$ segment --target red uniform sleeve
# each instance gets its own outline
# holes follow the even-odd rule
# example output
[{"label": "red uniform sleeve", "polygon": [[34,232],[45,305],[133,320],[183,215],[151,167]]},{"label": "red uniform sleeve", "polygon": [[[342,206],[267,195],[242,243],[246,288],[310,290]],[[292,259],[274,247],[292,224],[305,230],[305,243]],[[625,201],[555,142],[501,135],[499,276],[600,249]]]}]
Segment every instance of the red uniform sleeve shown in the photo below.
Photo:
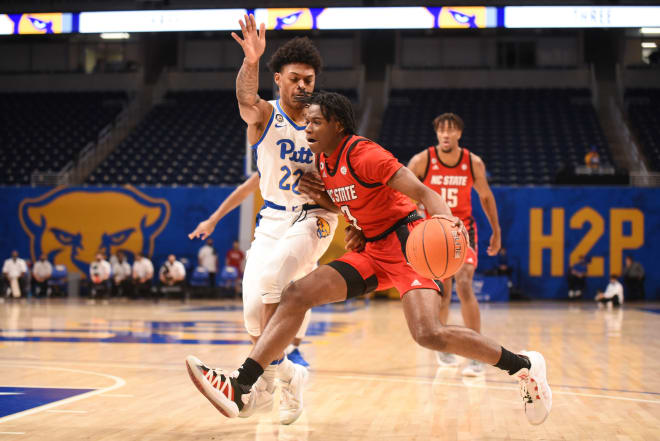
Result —
[{"label": "red uniform sleeve", "polygon": [[354,147],[349,156],[349,162],[353,172],[363,182],[371,184],[375,183],[386,184],[393,175],[403,166],[392,153],[374,142],[361,142]]}]

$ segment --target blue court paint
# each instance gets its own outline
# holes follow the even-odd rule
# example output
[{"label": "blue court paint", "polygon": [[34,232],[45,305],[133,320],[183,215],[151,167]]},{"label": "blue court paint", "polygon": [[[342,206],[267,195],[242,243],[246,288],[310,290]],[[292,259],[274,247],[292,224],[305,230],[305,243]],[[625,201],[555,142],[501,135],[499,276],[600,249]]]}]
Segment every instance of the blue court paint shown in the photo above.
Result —
[{"label": "blue court paint", "polygon": [[96,389],[78,389],[56,388],[22,387],[0,386],[0,418],[30,409],[95,390]]},{"label": "blue court paint", "polygon": [[[14,329],[10,330],[13,335],[4,335],[0,328],[0,341],[41,342],[86,343],[172,344],[193,345],[201,344],[216,345],[252,345],[251,341],[247,338],[222,338],[224,334],[235,334],[246,335],[242,322],[232,321],[175,321],[169,322],[161,321],[147,322],[111,321],[101,327],[97,324],[83,323],[71,328],[34,328]],[[347,327],[347,323],[333,322],[313,322],[309,325],[307,336],[322,336],[329,332],[340,332]],[[211,334],[206,338],[180,338],[181,333],[190,334]],[[73,333],[73,336],[49,335],[49,334]],[[99,333],[112,334],[106,337],[97,337]],[[17,332],[23,334],[17,336]],[[85,328],[80,325],[89,327]]]}]

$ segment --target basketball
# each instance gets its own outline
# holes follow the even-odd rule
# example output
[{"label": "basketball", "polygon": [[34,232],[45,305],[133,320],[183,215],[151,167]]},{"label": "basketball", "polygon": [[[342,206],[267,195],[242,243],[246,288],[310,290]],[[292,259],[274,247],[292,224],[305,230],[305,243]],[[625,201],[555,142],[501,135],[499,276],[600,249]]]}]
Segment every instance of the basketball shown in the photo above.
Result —
[{"label": "basketball", "polygon": [[468,243],[466,237],[459,228],[455,227],[452,221],[442,218],[432,218],[420,223],[411,231],[406,244],[406,252],[408,261],[419,275],[432,279],[445,279],[454,275],[464,263]]}]

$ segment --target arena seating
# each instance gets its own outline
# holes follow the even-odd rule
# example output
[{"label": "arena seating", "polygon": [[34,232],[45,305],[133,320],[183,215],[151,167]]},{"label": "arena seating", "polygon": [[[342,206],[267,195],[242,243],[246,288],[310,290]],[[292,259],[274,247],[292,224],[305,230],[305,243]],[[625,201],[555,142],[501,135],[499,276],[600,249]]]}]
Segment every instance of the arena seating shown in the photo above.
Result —
[{"label": "arena seating", "polygon": [[106,125],[111,122],[126,104],[127,96],[122,92],[61,92],[57,93],[0,93],[0,128],[2,149],[0,149],[0,185],[29,185],[32,171],[59,171],[80,152],[87,143],[96,139],[100,130]]},{"label": "arena seating", "polygon": [[[245,136],[246,124],[240,119],[234,90],[216,91],[200,91],[168,92],[163,102],[155,107],[145,119],[93,173],[87,180],[87,184],[98,185],[175,185],[188,186],[211,185],[227,185],[240,183],[244,178]],[[340,91],[356,99],[355,91]],[[268,100],[270,92],[266,92],[261,95]]]},{"label": "arena seating", "polygon": [[660,89],[629,89],[625,93],[629,118],[638,140],[642,145],[642,147],[652,169],[660,172]]},{"label": "arena seating", "polygon": [[168,92],[163,102],[156,106],[137,127],[94,172],[87,180],[87,184],[108,185],[128,184],[139,185],[210,185],[233,184],[241,181],[244,173],[245,137],[245,125],[239,116],[234,90],[218,91],[201,91]]},{"label": "arena seating", "polygon": [[563,168],[584,165],[584,157],[592,144],[598,147],[602,164],[612,165],[611,155],[589,98],[591,93],[586,89],[441,89],[429,90],[415,89],[411,90],[392,90],[383,120],[379,142],[394,153],[401,161],[406,162],[417,152],[437,142],[431,121],[438,115],[445,112],[455,112],[465,121],[465,129],[460,143],[484,159],[491,184],[508,185],[551,185],[557,173]]}]

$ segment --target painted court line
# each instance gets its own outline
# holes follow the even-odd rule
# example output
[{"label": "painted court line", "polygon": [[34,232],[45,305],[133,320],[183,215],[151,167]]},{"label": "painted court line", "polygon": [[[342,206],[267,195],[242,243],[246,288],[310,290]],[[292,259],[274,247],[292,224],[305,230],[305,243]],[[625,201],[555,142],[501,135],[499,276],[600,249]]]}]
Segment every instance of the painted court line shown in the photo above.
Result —
[{"label": "painted court line", "polygon": [[[438,381],[419,379],[414,379],[394,378],[383,376],[375,376],[367,375],[363,376],[329,375],[327,377],[345,380],[363,380],[383,382],[438,385],[459,387],[472,388],[481,388],[497,390],[504,390],[519,391],[518,387],[506,386],[497,386],[486,384],[471,384],[467,385],[463,383]],[[575,396],[636,402],[655,404],[660,404],[660,400],[651,400],[623,397],[601,394],[584,393],[552,389],[553,394],[557,394]]]},{"label": "painted court line", "polygon": [[0,432],[0,435],[5,435],[3,434],[10,435],[22,435],[26,433],[24,432]]},{"label": "painted court line", "polygon": [[92,391],[40,406],[0,418],[0,424],[20,418],[38,413],[94,396],[115,390],[122,387],[126,384],[125,380],[116,376],[91,371],[47,366],[22,364],[4,364],[5,367],[10,366],[14,367],[31,368],[53,370],[63,371],[67,372],[89,374],[104,377],[113,380],[114,384],[104,388],[100,388]]}]

